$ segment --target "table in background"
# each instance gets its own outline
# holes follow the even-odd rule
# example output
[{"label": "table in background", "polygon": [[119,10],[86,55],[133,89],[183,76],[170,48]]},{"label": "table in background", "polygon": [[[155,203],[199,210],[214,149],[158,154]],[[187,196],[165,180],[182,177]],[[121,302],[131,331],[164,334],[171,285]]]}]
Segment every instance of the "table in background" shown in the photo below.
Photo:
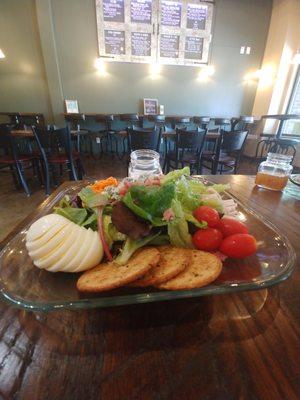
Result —
[{"label": "table in background", "polygon": [[[269,219],[290,239],[298,255],[297,263],[294,274],[286,281],[275,287],[258,291],[149,304],[83,311],[58,311],[47,314],[27,312],[13,308],[0,302],[1,318],[0,392],[3,399],[19,398],[23,400],[58,399],[101,399],[105,400],[134,399],[206,399],[210,400],[245,399],[299,400],[300,394],[300,272],[299,268],[300,194],[299,188],[291,183],[284,193],[265,191],[254,187],[254,177],[235,175],[207,176],[211,181],[232,184],[232,192],[249,206]],[[73,184],[69,182],[62,185],[59,190]],[[23,223],[11,235],[19,231]]]}]

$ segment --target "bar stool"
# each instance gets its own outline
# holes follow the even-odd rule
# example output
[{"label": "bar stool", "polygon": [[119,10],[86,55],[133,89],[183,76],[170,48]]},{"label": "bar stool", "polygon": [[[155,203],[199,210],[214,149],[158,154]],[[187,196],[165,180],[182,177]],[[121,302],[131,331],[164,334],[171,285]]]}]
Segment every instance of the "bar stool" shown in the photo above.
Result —
[{"label": "bar stool", "polygon": [[[119,159],[122,159],[125,154],[126,154],[126,150],[128,147],[128,141],[127,143],[128,137],[128,129],[130,129],[134,128],[137,123],[138,126],[140,122],[139,115],[135,113],[136,114],[119,114],[119,118],[122,122],[126,123],[126,128],[117,131],[113,131],[115,140],[116,148],[116,153]],[[120,156],[118,146],[119,141],[121,141],[123,146],[123,152]]]},{"label": "bar stool", "polygon": [[167,119],[171,124],[171,126],[174,130],[179,129],[186,129],[189,123],[190,125],[191,121],[191,117],[187,116],[169,116],[171,117],[167,117]]},{"label": "bar stool", "polygon": [[250,125],[254,124],[254,117],[252,116],[241,116],[237,118],[234,118],[236,117],[231,118],[231,131],[236,130],[246,130],[249,126]]},{"label": "bar stool", "polygon": [[227,127],[231,128],[231,119],[229,118],[214,118],[214,125],[219,128],[219,132],[222,131],[226,131],[225,127],[226,128]]},{"label": "bar stool", "polygon": [[[106,142],[106,151],[108,151],[108,144],[111,143],[110,138],[111,140],[110,133],[114,131],[112,131],[112,123],[114,120],[114,115],[110,114],[97,114],[95,118],[95,121],[104,125],[104,129],[95,132],[96,139],[96,143],[100,145],[100,157],[104,152],[103,147],[103,143]],[[93,140],[91,140],[90,143],[90,151],[93,157]]]},{"label": "bar stool", "polygon": [[91,131],[87,129],[81,129],[81,125],[86,119],[86,118],[85,114],[81,113],[77,114],[64,114],[68,125],[70,128],[72,139],[75,138],[77,145],[76,145],[78,153],[81,153],[81,136],[90,133]]},{"label": "bar stool", "polygon": [[193,119],[194,124],[198,127],[196,128],[207,129],[209,124],[209,123],[211,119],[210,117],[203,116],[197,117],[199,116],[194,116]]}]

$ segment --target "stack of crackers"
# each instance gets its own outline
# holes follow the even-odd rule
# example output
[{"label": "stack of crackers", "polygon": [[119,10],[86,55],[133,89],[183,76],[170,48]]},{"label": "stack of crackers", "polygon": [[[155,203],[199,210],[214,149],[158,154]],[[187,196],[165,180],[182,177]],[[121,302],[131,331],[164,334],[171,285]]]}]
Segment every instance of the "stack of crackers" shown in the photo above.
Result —
[{"label": "stack of crackers", "polygon": [[137,251],[125,265],[119,265],[113,262],[102,263],[94,268],[83,273],[76,284],[79,291],[89,293],[104,292],[124,286],[137,287],[146,287],[150,286],[164,290],[187,290],[204,286],[214,281],[220,274],[222,267],[221,261],[214,255],[210,253],[198,250],[178,248],[171,246],[161,246],[157,248],[153,247],[145,247]]}]

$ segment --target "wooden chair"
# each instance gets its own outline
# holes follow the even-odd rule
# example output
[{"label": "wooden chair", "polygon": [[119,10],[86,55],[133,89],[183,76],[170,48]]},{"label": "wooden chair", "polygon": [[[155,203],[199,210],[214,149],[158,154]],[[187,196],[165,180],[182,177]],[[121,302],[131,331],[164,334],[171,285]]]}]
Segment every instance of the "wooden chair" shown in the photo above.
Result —
[{"label": "wooden chair", "polygon": [[51,171],[54,183],[57,187],[57,181],[55,173],[55,166],[59,167],[60,175],[63,173],[63,166],[68,170],[70,180],[78,180],[78,174],[80,179],[82,179],[84,174],[84,170],[80,155],[77,151],[72,150],[71,134],[68,126],[64,128],[48,131],[44,129],[39,129],[33,126],[32,128],[39,150],[44,173],[46,195],[50,195],[50,173]]},{"label": "wooden chair", "polygon": [[114,133],[112,130],[112,123],[114,120],[114,115],[110,114],[97,114],[96,118],[95,116],[95,121],[103,126],[104,129],[101,129],[95,132],[91,132],[90,137],[90,152],[92,156],[94,156],[93,151],[93,144],[96,140],[96,144],[100,147],[99,158],[104,152],[104,145],[106,149],[106,152],[108,152],[108,146],[111,145],[111,139],[110,135]]},{"label": "wooden chair", "polygon": [[186,165],[189,165],[192,171],[195,170],[199,174],[201,170],[201,160],[203,147],[207,130],[192,130],[176,129],[176,135],[175,150],[167,151],[166,158],[166,171],[169,172],[170,168],[178,169],[180,163],[182,168]]},{"label": "wooden chair", "polygon": [[39,167],[36,162],[36,157],[32,154],[22,154],[19,149],[18,142],[17,138],[10,134],[9,128],[4,129],[2,128],[0,138],[0,168],[1,172],[6,172],[8,167],[12,175],[15,186],[18,190],[21,184],[27,196],[30,196],[30,192],[25,176],[25,169],[33,168],[34,173],[36,170],[40,179],[41,179]]},{"label": "wooden chair", "polygon": [[207,156],[208,155],[203,155],[203,166],[211,170],[213,175],[220,171],[220,174],[226,170],[232,171],[236,174],[239,161],[243,151],[244,145],[249,131],[239,131],[225,132],[223,131],[220,136],[217,142],[216,150],[215,154]]},{"label": "wooden chair", "polygon": [[153,150],[159,152],[160,141],[161,137],[161,132],[158,128],[148,129],[134,128],[128,129],[128,139],[130,152],[141,149],[148,149]]}]

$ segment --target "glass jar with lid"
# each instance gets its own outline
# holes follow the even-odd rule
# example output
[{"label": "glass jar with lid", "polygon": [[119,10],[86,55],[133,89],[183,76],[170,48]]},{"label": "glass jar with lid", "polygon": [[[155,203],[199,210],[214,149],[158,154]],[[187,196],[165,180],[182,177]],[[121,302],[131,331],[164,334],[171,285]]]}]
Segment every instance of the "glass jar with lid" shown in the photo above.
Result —
[{"label": "glass jar with lid", "polygon": [[262,162],[259,166],[255,182],[257,186],[269,189],[271,190],[280,191],[284,189],[288,181],[289,176],[292,171],[293,167],[291,164],[292,156],[281,154],[272,153],[268,153],[267,160]]},{"label": "glass jar with lid", "polygon": [[158,175],[162,174],[162,170],[160,164],[160,154],[152,150],[143,149],[137,150],[132,152],[130,156],[131,160],[129,165],[128,176],[131,178],[136,179],[142,176],[144,177],[154,175]]}]

